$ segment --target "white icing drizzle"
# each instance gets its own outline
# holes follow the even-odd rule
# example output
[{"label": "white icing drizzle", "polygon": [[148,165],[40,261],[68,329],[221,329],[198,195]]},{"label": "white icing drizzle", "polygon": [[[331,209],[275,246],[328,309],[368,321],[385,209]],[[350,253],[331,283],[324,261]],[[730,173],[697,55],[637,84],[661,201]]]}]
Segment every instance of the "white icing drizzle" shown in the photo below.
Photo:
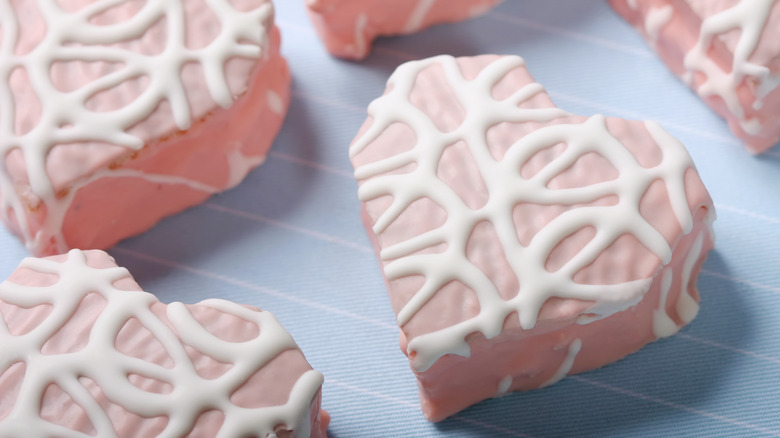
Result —
[{"label": "white icing drizzle", "polygon": [[229,178],[225,188],[231,188],[237,186],[246,176],[250,170],[264,163],[267,157],[263,156],[256,156],[248,157],[241,153],[240,149],[240,145],[236,145],[232,152],[227,156],[229,168]]},{"label": "white icing drizzle", "polygon": [[539,387],[542,388],[552,385],[560,381],[570,372],[574,364],[576,358],[581,349],[582,345],[581,339],[577,338],[572,341],[568,348],[566,356],[554,375]]},{"label": "white icing drizzle", "polygon": [[663,338],[676,334],[679,328],[666,311],[666,304],[669,293],[671,289],[673,278],[673,271],[668,267],[663,273],[661,285],[661,293],[659,303],[659,307],[653,312],[653,332],[656,338]]},{"label": "white icing drizzle", "polygon": [[428,12],[433,6],[437,0],[418,0],[408,20],[404,29],[404,32],[408,33],[416,31],[420,29]]},{"label": "white icing drizzle", "polygon": [[210,193],[215,193],[219,191],[218,188],[190,179],[172,175],[147,173],[128,168],[119,168],[121,169],[103,170],[96,172],[88,179],[81,181],[72,188],[74,189],[69,192],[69,196],[73,196],[81,188],[99,179],[106,178],[138,178],[153,183],[171,185],[184,185],[194,190]]},{"label": "white icing drizzle", "polygon": [[684,262],[682,269],[682,282],[680,296],[677,302],[676,307],[678,315],[684,324],[691,322],[697,316],[699,309],[699,304],[691,295],[689,291],[691,287],[696,287],[690,284],[693,270],[704,249],[703,244],[704,238],[704,234],[700,234],[694,242],[687,257]]},{"label": "white icing drizzle", "polygon": [[[81,437],[89,436],[48,422],[40,417],[42,394],[51,383],[56,383],[82,407],[100,437],[114,437],[116,433],[107,415],[79,382],[81,376],[95,381],[110,402],[143,417],[167,416],[168,422],[160,437],[181,437],[189,432],[199,414],[205,410],[216,409],[225,415],[217,436],[225,438],[250,435],[268,436],[278,424],[295,430],[296,436],[309,437],[309,405],[323,382],[322,374],[312,370],[300,375],[285,405],[259,408],[243,408],[230,403],[231,396],[249,377],[283,351],[298,348],[293,339],[269,312],[257,311],[223,300],[207,300],[198,304],[241,318],[260,327],[259,335],[251,340],[235,343],[223,341],[206,330],[182,303],[169,303],[166,314],[172,329],[149,309],[158,300],[150,293],[118,290],[112,284],[131,275],[123,268],[96,269],[87,265],[85,253],[71,249],[65,262],[28,258],[20,266],[42,273],[56,274],[59,278],[56,284],[46,287],[23,286],[7,281],[0,284],[0,301],[27,308],[42,304],[52,304],[52,313],[28,334],[12,336],[4,319],[0,316],[0,343],[4,346],[0,359],[0,371],[15,363],[25,362],[26,370],[17,401],[8,416],[0,422],[0,435],[5,437],[52,436],[52,428],[57,428],[56,436]],[[43,345],[69,321],[84,298],[91,293],[99,293],[106,301],[106,307],[94,322],[87,344],[82,350],[54,355],[41,353]],[[125,355],[116,349],[115,340],[124,323],[134,317],[161,343],[175,364],[170,368]],[[189,345],[221,362],[234,365],[226,373],[214,379],[200,378],[183,345]],[[175,390],[166,394],[147,392],[132,384],[127,377],[132,373],[170,383]]]},{"label": "white icing drizzle", "polygon": [[354,49],[356,54],[361,54],[366,53],[368,43],[366,39],[365,30],[368,23],[368,17],[366,13],[361,13],[357,18],[355,22],[355,45]]},{"label": "white icing drizzle", "polygon": [[627,5],[633,10],[637,10],[638,8],[637,0],[627,0]]},{"label": "white icing drizzle", "polygon": [[[747,119],[736,89],[747,77],[755,84],[756,100],[753,106],[757,109],[763,105],[763,98],[780,85],[780,75],[773,75],[768,67],[750,62],[749,59],[758,45],[771,10],[777,0],[742,0],[734,6],[709,17],[703,21],[698,41],[685,56],[684,63],[687,71],[683,79],[691,85],[696,71],[706,76],[704,82],[698,86],[697,93],[703,97],[718,96],[723,99],[729,110],[739,121],[746,133],[754,135],[761,131],[761,122],[756,118]],[[733,54],[731,71],[724,71],[707,55],[714,39],[734,29],[740,30],[739,40]]]},{"label": "white icing drizzle", "polygon": [[508,375],[499,381],[497,391],[494,397],[496,398],[504,396],[508,391],[513,383],[513,379],[511,375]]},{"label": "white icing drizzle", "polygon": [[[441,56],[401,65],[389,79],[387,93],[370,104],[368,111],[374,122],[350,147],[351,157],[360,153],[394,122],[404,123],[416,132],[417,142],[413,149],[356,168],[355,177],[360,181],[359,198],[365,202],[389,195],[394,201],[376,220],[372,230],[379,235],[415,200],[428,198],[447,211],[447,220],[441,227],[382,249],[380,254],[388,281],[415,275],[425,276],[425,284],[398,313],[398,324],[404,326],[440,288],[456,279],[474,291],[481,307],[478,315],[464,322],[410,339],[408,347],[414,369],[422,373],[444,354],[470,355],[466,335],[480,331],[488,340],[500,334],[506,317],[516,311],[522,328],[533,329],[543,303],[550,297],[569,298],[595,302],[588,312],[602,318],[639,303],[652,282],[651,278],[606,285],[577,284],[571,278],[623,234],[631,234],[666,264],[671,260],[671,249],[663,236],[640,215],[639,202],[651,183],[659,179],[665,183],[676,219],[686,234],[693,224],[685,193],[684,174],[693,165],[684,147],[653,121],[644,124],[664,155],[660,164],[651,168],[642,167],[628,150],[606,130],[604,116],[595,116],[582,123],[551,125],[534,131],[515,143],[500,162],[493,159],[484,139],[488,128],[500,122],[549,121],[568,114],[558,108],[526,109],[517,106],[545,90],[536,82],[523,87],[504,100],[497,101],[491,97],[492,87],[511,70],[525,66],[521,57],[504,56],[487,66],[472,80],[465,80],[453,57]],[[419,72],[435,63],[442,66],[451,90],[468,113],[460,127],[448,133],[441,133],[431,119],[408,100]],[[505,301],[489,278],[466,258],[466,245],[474,227],[482,221],[492,222],[512,270],[521,282],[521,293]],[[484,206],[473,211],[448,185],[437,177],[438,162],[445,147],[464,140],[487,187],[489,198]],[[521,202],[555,205],[570,205],[590,202],[612,194],[620,198],[616,205],[573,209],[563,213],[538,232],[526,248],[518,242],[511,209]],[[553,190],[546,183],[584,154],[597,151],[621,173],[617,179],[583,187]],[[587,225],[598,231],[588,245],[555,273],[545,270],[545,263],[550,253],[562,239]],[[562,142],[568,144],[565,152],[530,179],[523,179],[517,169],[538,151]],[[446,251],[435,254],[413,254],[417,251],[446,242]],[[416,169],[410,173],[390,175],[384,173],[416,162]]]},{"label": "white icing drizzle", "polygon": [[657,41],[659,36],[660,31],[669,21],[673,15],[674,9],[672,5],[667,5],[660,8],[651,8],[648,12],[645,21],[645,29],[648,35],[653,41]]},{"label": "white icing drizzle", "polygon": [[[118,168],[120,169],[101,170],[94,173],[87,178],[74,183],[67,193],[57,199],[58,204],[65,205],[70,205],[80,189],[100,179],[107,178],[138,178],[147,182],[159,184],[172,185],[184,185],[194,190],[212,194],[219,192],[218,188],[185,178],[171,175],[146,173],[130,168]],[[63,224],[67,213],[67,208],[56,208],[47,212],[47,222]],[[231,165],[231,170],[230,174],[231,180],[235,180],[242,169],[238,168],[234,169]],[[234,151],[233,155],[241,153]],[[231,162],[236,160],[231,156]],[[242,163],[241,166],[247,166]]]},{"label": "white icing drizzle", "polygon": [[283,101],[279,94],[274,91],[269,89],[266,96],[268,105],[271,110],[275,113],[279,115],[284,115],[285,106]]},{"label": "white icing drizzle", "polygon": [[[46,171],[46,159],[50,149],[59,144],[86,142],[101,142],[137,150],[143,147],[143,140],[126,131],[151,114],[160,102],[168,101],[177,127],[184,130],[192,124],[190,108],[180,73],[185,63],[197,63],[202,67],[211,97],[220,106],[227,108],[234,102],[225,74],[225,63],[234,57],[257,58],[266,51],[268,40],[266,25],[274,13],[270,2],[252,11],[240,12],[233,8],[228,0],[209,0],[205,2],[221,22],[220,33],[209,45],[199,49],[187,48],[185,40],[186,19],[182,0],[160,0],[145,2],[140,11],[126,21],[108,26],[91,24],[91,18],[121,4],[123,0],[99,0],[75,12],[67,12],[61,9],[55,0],[38,0],[37,4],[46,26],[46,33],[41,42],[29,53],[19,56],[15,52],[21,26],[9,2],[0,3],[3,36],[0,48],[0,177],[1,215],[8,222],[8,208],[12,208],[28,248],[39,253],[53,238],[62,253],[67,248],[61,233],[62,220],[70,204],[58,200]],[[33,236],[24,218],[28,207],[19,199],[5,170],[6,155],[14,148],[20,148],[24,156],[31,190],[45,205],[47,213],[42,230]],[[62,92],[51,82],[50,69],[52,64],[59,61],[97,61],[123,62],[123,67],[74,91]],[[16,106],[9,85],[10,74],[17,68],[25,69],[36,94],[44,103],[39,123],[24,135],[17,135],[14,128]],[[145,76],[150,80],[147,89],[134,101],[122,108],[106,112],[95,112],[88,110],[85,102],[94,95],[138,76]],[[163,17],[168,28],[168,39],[162,53],[155,55],[136,53],[108,45],[142,36],[148,28]]]},{"label": "white icing drizzle", "polygon": [[[689,323],[698,315],[699,305],[689,292],[692,271],[701,257],[704,250],[704,232],[700,232],[691,246],[681,268],[681,275],[680,292],[675,306],[678,316],[684,325]],[[678,332],[680,328],[666,312],[666,305],[668,294],[671,288],[673,276],[671,270],[667,269],[663,274],[659,307],[654,311],[653,320],[653,334],[658,338],[668,337]]]}]

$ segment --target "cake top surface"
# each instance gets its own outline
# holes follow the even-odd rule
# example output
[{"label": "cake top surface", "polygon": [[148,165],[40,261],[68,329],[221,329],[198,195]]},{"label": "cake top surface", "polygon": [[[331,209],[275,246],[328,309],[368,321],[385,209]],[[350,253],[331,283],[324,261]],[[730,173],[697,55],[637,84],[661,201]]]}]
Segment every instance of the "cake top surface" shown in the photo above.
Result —
[{"label": "cake top surface", "polygon": [[[194,305],[160,303],[152,294],[141,291],[126,269],[117,266],[105,252],[72,250],[67,255],[25,259],[7,281],[0,284],[0,342],[3,346],[0,370],[0,429],[10,436],[126,436],[134,431],[132,421],[123,418],[137,416],[153,424],[154,436],[181,437],[190,431],[205,411],[217,412],[210,422],[201,423],[198,431],[206,436],[228,437],[271,434],[280,427],[297,430],[298,436],[308,436],[309,406],[324,378],[307,364],[293,339],[269,312],[219,299],[207,300]],[[54,413],[78,406],[85,420],[75,425],[61,423],[74,420]],[[269,376],[262,372],[266,367],[275,369]],[[64,397],[55,395],[53,387],[59,388]],[[56,408],[69,400],[71,407]]]},{"label": "cake top surface", "polygon": [[386,93],[369,105],[369,117],[350,148],[359,190],[375,233],[398,321],[409,341],[408,350],[415,370],[424,371],[444,354],[469,355],[467,337],[476,332],[492,339],[506,328],[537,329],[565,322],[588,323],[635,305],[648,289],[655,273],[671,259],[672,247],[680,237],[692,229],[692,211],[712,204],[684,147],[655,123],[627,121],[596,116],[588,118],[573,116],[555,107],[539,84],[535,83],[518,57],[491,55],[471,58],[438,57],[403,64],[389,79]]}]

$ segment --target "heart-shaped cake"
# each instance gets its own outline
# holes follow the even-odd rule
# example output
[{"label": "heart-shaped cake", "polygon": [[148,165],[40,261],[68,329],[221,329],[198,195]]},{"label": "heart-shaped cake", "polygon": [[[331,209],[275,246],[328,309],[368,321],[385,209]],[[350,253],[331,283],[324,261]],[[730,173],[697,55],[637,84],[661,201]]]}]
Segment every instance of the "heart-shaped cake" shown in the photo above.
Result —
[{"label": "heart-shaped cake", "polygon": [[363,59],[369,54],[373,40],[379,36],[400,35],[416,32],[436,24],[456,22],[472,18],[488,11],[503,0],[305,0],[309,15],[327,50],[334,56],[351,59]]},{"label": "heart-shaped cake", "polygon": [[436,422],[478,401],[512,391],[545,387],[570,374],[592,369],[617,360],[656,339],[674,334],[697,315],[699,297],[695,284],[700,267],[713,242],[714,207],[685,148],[657,124],[598,116],[580,117],[558,109],[516,56],[488,55],[470,58],[438,57],[406,63],[393,72],[384,95],[369,105],[369,116],[350,148],[367,228],[376,248],[402,334],[402,345],[419,380],[423,413]]},{"label": "heart-shaped cake", "polygon": [[320,407],[322,375],[311,368],[294,341],[269,312],[221,300],[209,300],[193,305],[160,303],[153,295],[142,291],[126,269],[117,267],[112,258],[102,251],[71,250],[67,255],[25,260],[0,289],[0,437],[85,436],[158,437],[324,437],[329,417]]},{"label": "heart-shaped cake", "polygon": [[204,201],[209,195],[237,185],[250,169],[262,163],[287,111],[289,88],[289,70],[279,51],[279,33],[273,23],[274,11],[270,0],[148,0],[18,0],[2,5],[0,61],[0,218],[37,255],[61,254],[72,248],[107,248],[126,237],[140,233],[168,215]]}]

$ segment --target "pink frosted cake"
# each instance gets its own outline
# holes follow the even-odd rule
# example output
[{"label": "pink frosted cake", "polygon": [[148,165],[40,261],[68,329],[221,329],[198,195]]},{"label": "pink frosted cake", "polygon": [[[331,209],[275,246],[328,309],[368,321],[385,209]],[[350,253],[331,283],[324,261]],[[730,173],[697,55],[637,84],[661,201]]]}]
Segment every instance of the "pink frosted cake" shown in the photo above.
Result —
[{"label": "pink frosted cake", "polygon": [[770,148],[780,140],[780,0],[609,0],[615,10],[640,31],[674,73],[693,88],[715,111],[727,120],[731,129],[746,145],[751,152],[760,153]]},{"label": "pink frosted cake", "polygon": [[220,300],[208,300],[191,306],[180,303],[162,304],[152,295],[142,291],[125,268],[119,268],[105,252],[72,250],[66,255],[39,259],[27,258],[0,289],[0,437],[86,436],[159,437],[324,437],[329,417],[320,408],[322,375],[311,368],[293,339],[269,312]]},{"label": "pink frosted cake", "polygon": [[270,0],[160,1],[62,0],[58,1],[18,0],[3,6],[3,40],[0,49],[0,160],[0,195],[3,221],[37,255],[63,253],[69,248],[107,248],[124,238],[145,231],[163,217],[199,203],[212,194],[237,185],[250,169],[262,163],[287,111],[289,88],[289,68],[279,53],[279,33],[273,22],[274,12]]},{"label": "pink frosted cake", "polygon": [[503,0],[306,0],[310,16],[328,51],[335,56],[352,59],[363,59],[368,55],[372,41],[379,36],[409,34],[439,23],[447,23],[460,21],[480,15]]},{"label": "pink frosted cake", "polygon": [[519,57],[489,55],[471,58],[438,57],[404,64],[391,76],[385,94],[370,104],[368,118],[350,148],[366,225],[377,250],[401,332],[401,344],[419,381],[422,409],[428,420],[439,421],[478,401],[513,391],[545,387],[567,376],[614,362],[654,340],[674,334],[697,315],[699,296],[695,286],[700,266],[712,244],[713,205],[685,148],[656,123],[571,115],[555,107],[540,84],[534,83]]}]

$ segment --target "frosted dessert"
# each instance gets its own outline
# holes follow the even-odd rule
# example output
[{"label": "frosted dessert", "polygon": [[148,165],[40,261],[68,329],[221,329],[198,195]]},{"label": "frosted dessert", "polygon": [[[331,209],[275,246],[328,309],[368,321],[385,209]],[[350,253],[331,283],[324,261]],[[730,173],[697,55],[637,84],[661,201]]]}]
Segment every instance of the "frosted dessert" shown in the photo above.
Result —
[{"label": "frosted dessert", "polygon": [[403,64],[390,77],[385,94],[368,105],[369,116],[350,147],[365,225],[377,251],[401,333],[401,345],[418,379],[423,415],[437,422],[479,401],[514,391],[546,387],[567,376],[612,363],[654,340],[674,334],[697,315],[699,298],[695,280],[707,253],[712,247],[715,210],[685,147],[657,124],[598,116],[578,117],[555,107],[542,86],[534,82],[520,57],[488,55],[470,58],[437,57]]},{"label": "frosted dessert", "polygon": [[609,0],[614,9],[637,29],[657,52],[672,71],[694,90],[714,110],[727,121],[733,133],[743,141],[750,152],[761,153],[775,145],[780,139],[780,2],[773,0]]},{"label": "frosted dessert", "polygon": [[221,300],[209,300],[193,305],[160,303],[153,295],[142,291],[126,269],[117,267],[112,258],[102,251],[71,250],[67,255],[26,259],[0,288],[0,436],[201,437],[324,437],[329,417],[320,407],[323,376],[310,367],[294,340],[269,312]]},{"label": "frosted dessert", "polygon": [[379,36],[410,34],[440,23],[448,23],[460,21],[475,17],[486,12],[503,0],[306,0],[310,17],[327,50],[334,56],[350,59],[363,59],[369,54],[372,41]]},{"label": "frosted dessert", "polygon": [[289,70],[279,51],[280,38],[270,0],[161,1],[19,0],[3,6],[3,39],[0,52],[0,219],[37,255],[65,253],[69,248],[108,248],[123,238],[143,232],[162,218],[204,201],[212,194],[237,185],[251,169],[262,163],[286,113],[289,97]]}]

